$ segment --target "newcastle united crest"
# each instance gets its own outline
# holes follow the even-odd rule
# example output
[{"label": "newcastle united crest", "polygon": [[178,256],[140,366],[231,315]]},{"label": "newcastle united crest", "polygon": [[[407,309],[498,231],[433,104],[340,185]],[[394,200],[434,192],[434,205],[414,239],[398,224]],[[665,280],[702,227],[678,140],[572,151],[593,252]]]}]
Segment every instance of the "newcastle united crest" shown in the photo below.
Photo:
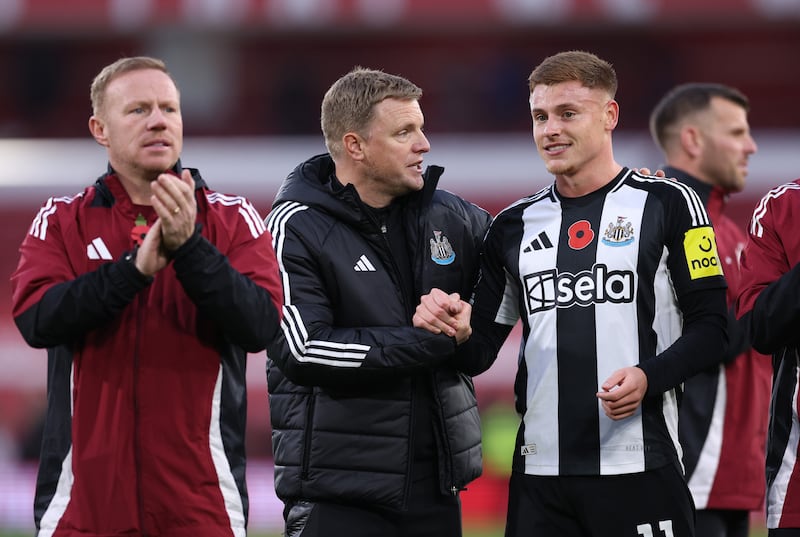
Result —
[{"label": "newcastle united crest", "polygon": [[446,236],[443,235],[441,231],[434,231],[434,238],[430,240],[431,259],[436,263],[440,265],[448,265],[452,263],[456,256],[449,241]]},{"label": "newcastle united crest", "polygon": [[626,222],[626,217],[622,216],[618,216],[615,224],[610,222],[601,241],[606,245],[615,247],[624,246],[630,244],[634,241],[634,230],[632,225],[630,222]]}]

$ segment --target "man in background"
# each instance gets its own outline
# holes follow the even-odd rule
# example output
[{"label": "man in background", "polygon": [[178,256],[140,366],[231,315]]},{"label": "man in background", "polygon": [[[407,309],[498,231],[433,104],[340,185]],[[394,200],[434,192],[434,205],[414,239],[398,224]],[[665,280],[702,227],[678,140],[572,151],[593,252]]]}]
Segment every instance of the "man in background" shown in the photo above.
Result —
[{"label": "man in background", "polygon": [[282,295],[271,237],[255,209],[245,198],[211,191],[197,170],[181,168],[183,126],[178,88],[161,60],[147,57],[122,58],[104,68],[92,82],[89,129],[96,142],[107,149],[108,168],[94,184],[75,196],[50,198],[40,210],[22,244],[19,263],[11,278],[14,321],[30,346],[48,349],[48,403],[33,512],[39,537],[99,537],[149,535],[180,537],[245,536],[249,504],[245,480],[246,354],[263,350],[278,332]]},{"label": "man in background", "polygon": [[757,150],[748,122],[749,101],[740,91],[724,85],[709,83],[689,83],[676,87],[667,93],[654,108],[650,120],[651,135],[666,157],[665,175],[693,187],[703,201],[714,226],[719,255],[728,285],[728,347],[716,353],[718,364],[686,380],[679,413],[679,434],[687,480],[697,509],[696,530],[698,537],[746,537],[749,531],[750,512],[762,509],[764,504],[764,457],[772,370],[769,358],[752,349],[744,326],[735,319],[734,305],[741,287],[739,258],[746,242],[746,234],[723,212],[729,196],[744,189],[749,157]]}]

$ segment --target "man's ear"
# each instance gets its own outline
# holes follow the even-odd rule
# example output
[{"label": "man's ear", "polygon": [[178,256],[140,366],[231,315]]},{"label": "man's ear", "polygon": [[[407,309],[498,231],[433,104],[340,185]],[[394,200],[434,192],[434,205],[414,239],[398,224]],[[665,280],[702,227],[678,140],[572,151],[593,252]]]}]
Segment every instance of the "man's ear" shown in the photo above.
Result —
[{"label": "man's ear", "polygon": [[701,134],[697,127],[690,125],[686,125],[680,129],[680,142],[683,149],[686,153],[692,157],[697,157],[702,149],[702,143],[703,145]]},{"label": "man's ear", "polygon": [[619,107],[618,102],[612,99],[606,105],[605,112],[605,116],[606,122],[605,126],[607,130],[612,131],[617,127],[619,119]]},{"label": "man's ear", "polygon": [[98,144],[107,147],[109,146],[105,130],[105,124],[101,119],[94,115],[89,118],[88,125],[91,134]]},{"label": "man's ear", "polygon": [[361,161],[364,157],[364,141],[362,137],[356,133],[352,132],[348,132],[343,137],[343,146],[344,150],[352,160]]}]

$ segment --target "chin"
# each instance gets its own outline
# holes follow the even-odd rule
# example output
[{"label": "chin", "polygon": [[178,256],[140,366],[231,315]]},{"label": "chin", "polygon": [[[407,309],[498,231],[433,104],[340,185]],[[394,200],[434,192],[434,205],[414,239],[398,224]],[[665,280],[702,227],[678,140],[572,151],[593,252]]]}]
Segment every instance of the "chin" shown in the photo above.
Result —
[{"label": "chin", "polygon": [[547,163],[546,168],[548,172],[554,175],[563,175],[567,174],[570,170],[570,168],[562,163]]},{"label": "chin", "polygon": [[167,159],[160,159],[156,162],[153,162],[149,168],[153,171],[157,171],[158,173],[162,173],[172,168],[177,162],[177,157],[173,158]]}]

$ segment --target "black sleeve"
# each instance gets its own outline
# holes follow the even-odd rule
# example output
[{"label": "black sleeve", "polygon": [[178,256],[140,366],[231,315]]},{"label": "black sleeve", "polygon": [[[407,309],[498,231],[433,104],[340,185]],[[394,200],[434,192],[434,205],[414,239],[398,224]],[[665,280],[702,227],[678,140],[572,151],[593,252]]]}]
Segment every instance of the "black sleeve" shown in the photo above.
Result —
[{"label": "black sleeve", "polygon": [[735,313],[735,307],[728,308],[727,323],[728,345],[722,356],[722,362],[727,364],[732,362],[743,353],[751,348],[750,339],[746,322],[737,319]]},{"label": "black sleeve", "polygon": [[[279,257],[282,274],[290,290],[291,300],[287,300],[282,324],[277,336],[267,349],[268,357],[293,384],[305,386],[318,386],[334,390],[395,380],[449,362],[456,348],[455,339],[444,334],[436,334],[411,326],[390,326],[380,325],[344,326],[336,320],[336,308],[324,277],[327,267],[320,259],[320,252],[324,250],[322,240],[326,236],[324,218],[306,211],[296,212],[281,220],[283,207],[278,206],[268,218],[271,232],[280,244]],[[350,307],[359,308],[359,301],[354,301]],[[378,293],[376,297],[387,297]]]},{"label": "black sleeve", "polygon": [[39,301],[14,319],[25,341],[34,348],[43,348],[66,344],[79,340],[88,332],[105,324],[119,315],[122,310],[132,302],[138,293],[152,282],[152,278],[146,277],[139,272],[134,265],[135,252],[125,254],[119,261],[104,264],[95,271],[83,274],[72,280],[56,284],[45,292]]},{"label": "black sleeve", "polygon": [[747,324],[753,347],[758,351],[765,354],[772,354],[784,347],[795,346],[800,342],[800,263],[762,289],[755,301],[752,310],[746,313],[741,319]]},{"label": "black sleeve", "polygon": [[455,356],[452,362],[455,368],[471,376],[476,376],[488,370],[495,361],[502,346],[513,328],[513,326],[497,323],[483,319],[473,314],[472,321],[473,333],[469,339],[457,347]]},{"label": "black sleeve", "polygon": [[[201,234],[199,225],[193,236],[174,252],[174,270],[185,291],[202,315],[216,323],[230,342],[239,345],[249,352],[257,352],[265,349],[274,338],[279,328],[280,314],[268,291],[234,268],[223,254]],[[253,243],[252,248],[258,247]]]},{"label": "black sleeve", "polygon": [[660,394],[679,385],[688,378],[699,372],[707,369],[720,361],[720,350],[728,345],[727,330],[727,320],[726,291],[723,287],[693,291],[679,298],[680,307],[683,314],[683,334],[669,347],[654,358],[644,360],[638,365],[646,373],[648,381],[647,395]]}]

